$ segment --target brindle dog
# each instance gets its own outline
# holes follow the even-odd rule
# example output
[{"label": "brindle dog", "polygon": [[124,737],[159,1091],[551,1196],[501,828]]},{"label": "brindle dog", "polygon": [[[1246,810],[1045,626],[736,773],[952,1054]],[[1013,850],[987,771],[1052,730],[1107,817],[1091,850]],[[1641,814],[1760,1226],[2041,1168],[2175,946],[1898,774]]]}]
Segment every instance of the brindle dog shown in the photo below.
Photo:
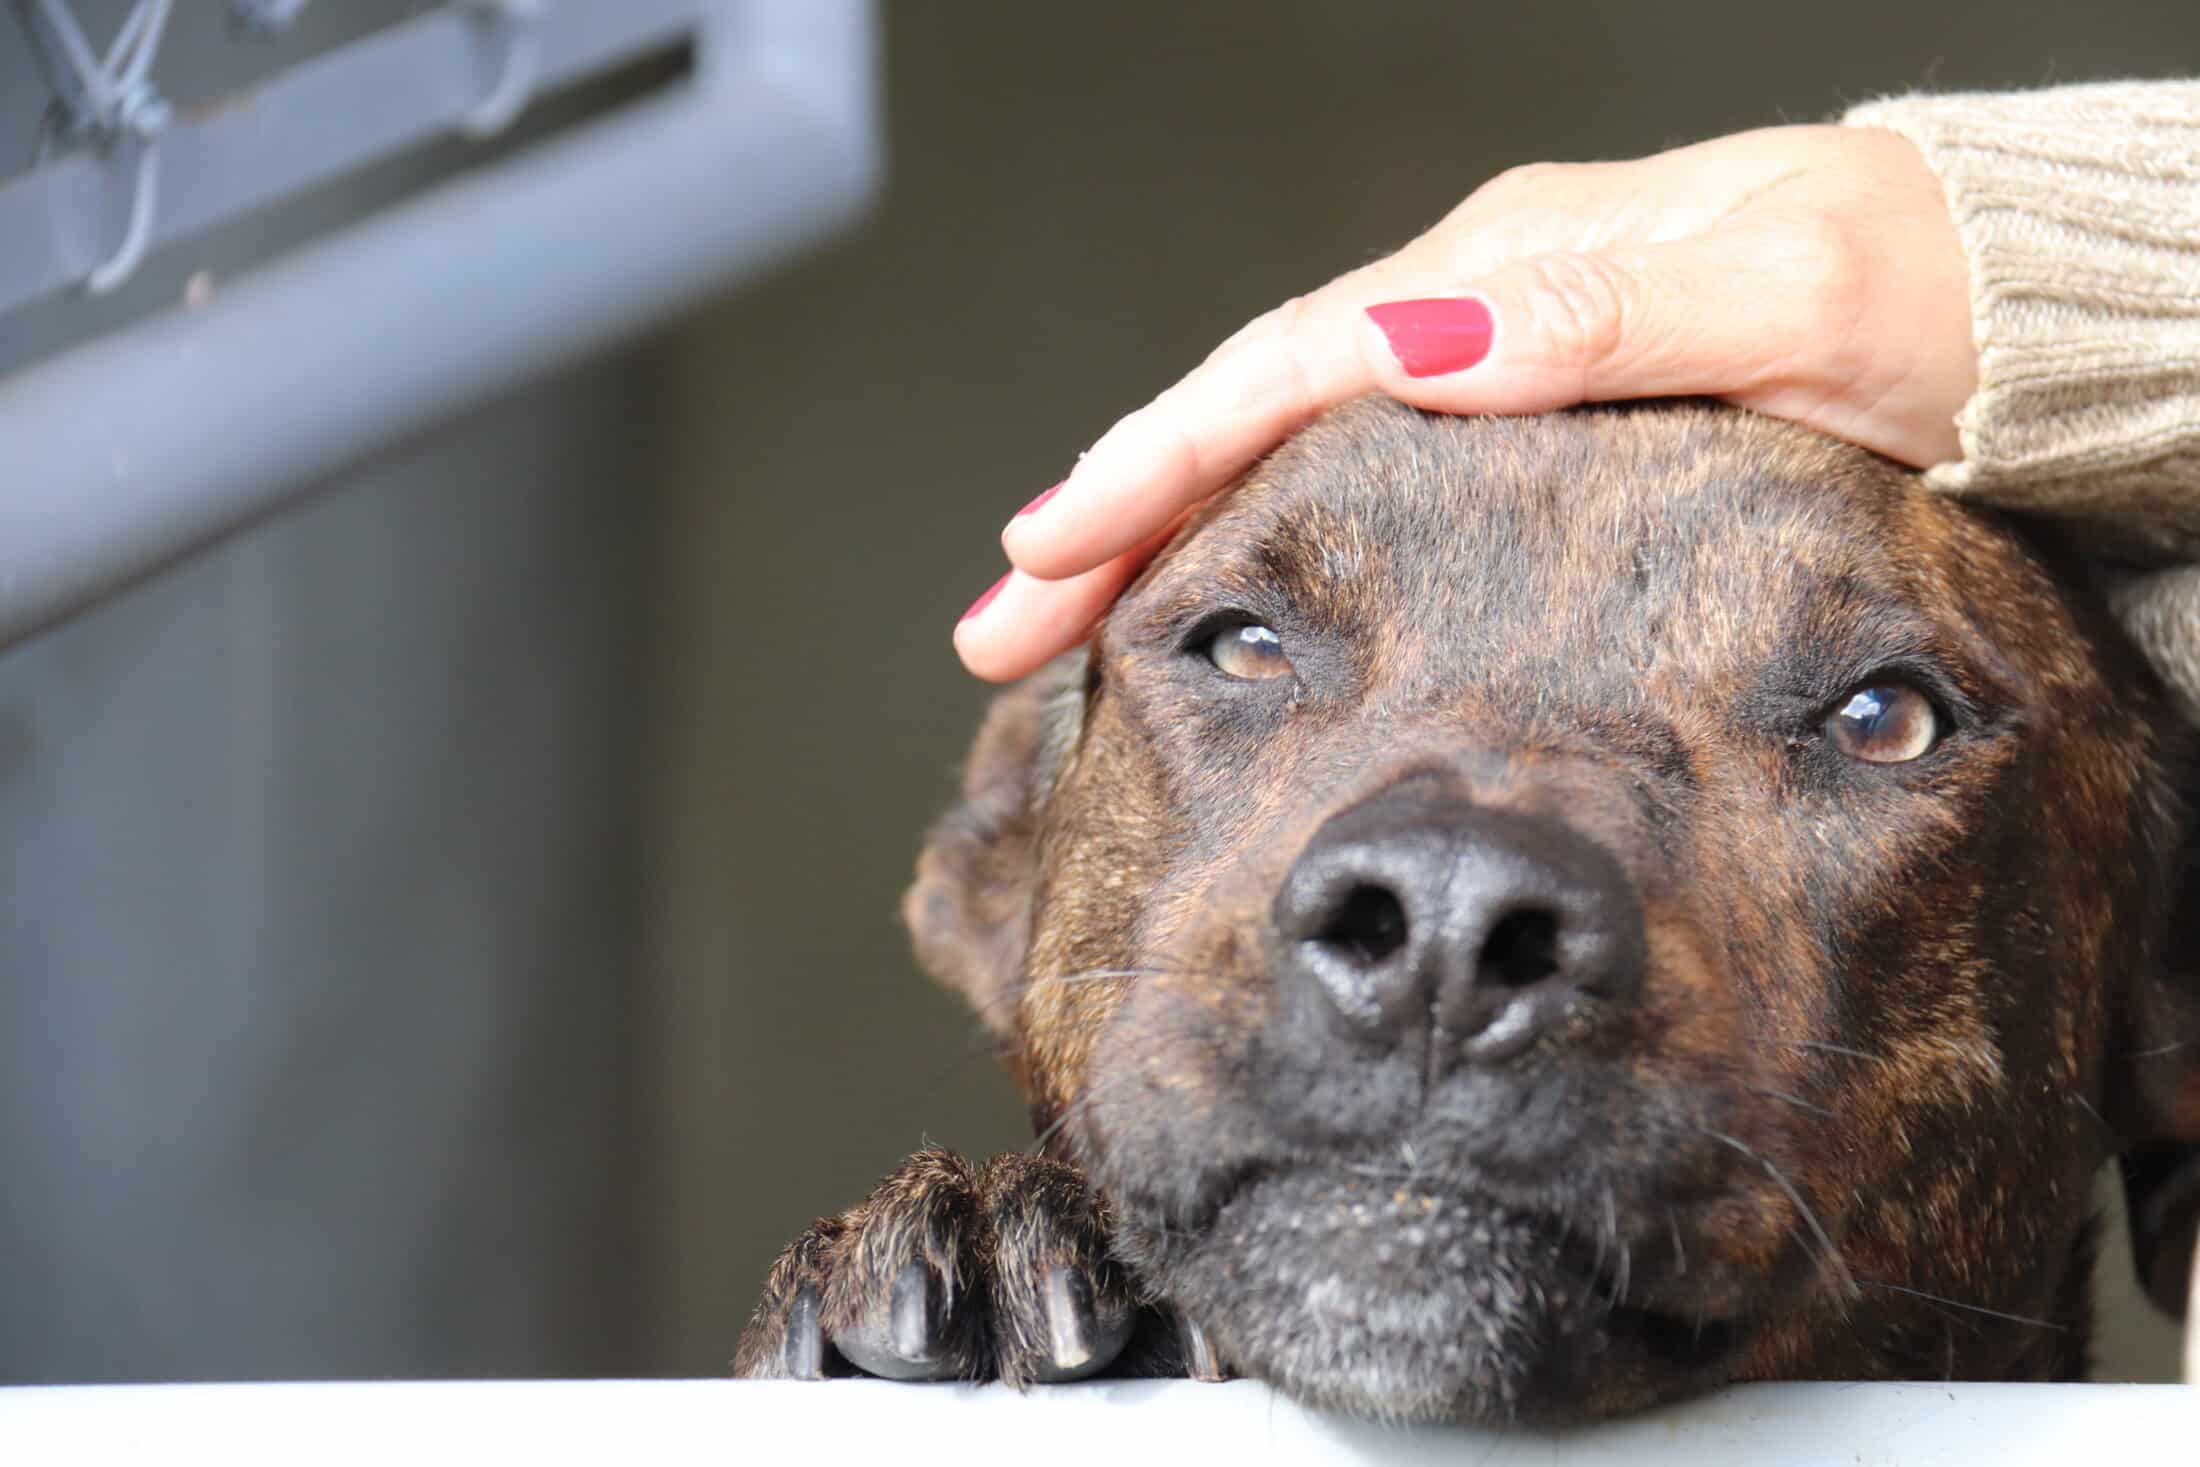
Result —
[{"label": "brindle dog", "polygon": [[1047,1381],[1115,1370],[1254,1375],[1307,1401],[1385,1417],[1547,1422],[1602,1417],[1728,1381],[1782,1378],[2073,1379],[2085,1369],[2092,1242],[2088,1185],[2106,1155],[2125,1155],[2142,1262],[2158,1300],[2179,1307],[2200,1183],[2200,988],[2180,793],[2187,735],[2073,561],[2045,535],[1933,495],[1894,465],[1785,424],[1703,404],[1601,408],[1536,419],[1447,419],[1369,400],[1318,421],[1187,525],[1114,610],[1093,644],[999,698],[977,740],[960,805],[935,828],[905,908],[924,965],[971,1000],[1009,1047],[1041,1144],[981,1165],[929,1150],[783,1253],[739,1348],[738,1374]]}]

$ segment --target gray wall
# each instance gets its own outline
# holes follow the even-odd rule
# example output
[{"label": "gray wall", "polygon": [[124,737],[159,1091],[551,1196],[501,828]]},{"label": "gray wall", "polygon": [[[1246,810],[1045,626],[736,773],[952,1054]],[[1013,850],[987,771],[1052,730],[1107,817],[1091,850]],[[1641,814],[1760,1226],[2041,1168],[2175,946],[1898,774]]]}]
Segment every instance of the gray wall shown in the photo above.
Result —
[{"label": "gray wall", "polygon": [[0,1241],[0,1381],[614,1373],[626,1363],[632,1276],[625,1189],[630,693],[618,659],[629,628],[622,479],[636,449],[621,365],[608,363],[457,423],[389,456],[302,513],[0,658]]}]

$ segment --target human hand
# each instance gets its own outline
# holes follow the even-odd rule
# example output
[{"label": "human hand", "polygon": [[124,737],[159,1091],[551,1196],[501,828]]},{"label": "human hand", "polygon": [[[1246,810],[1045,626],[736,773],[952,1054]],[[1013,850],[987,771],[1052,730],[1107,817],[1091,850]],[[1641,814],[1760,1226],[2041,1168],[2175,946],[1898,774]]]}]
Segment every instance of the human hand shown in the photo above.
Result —
[{"label": "human hand", "polygon": [[1794,420],[1920,468],[1959,456],[1954,416],[1977,385],[1966,262],[1939,183],[1914,145],[1891,131],[1804,125],[1747,132],[1630,162],[1529,166],[1499,175],[1405,248],[1255,319],[1183,379],[1103,434],[1065,481],[1012,519],[1001,538],[1015,569],[975,604],[955,630],[956,649],[971,672],[994,681],[1020,677],[1081,638],[1189,508],[1227,486],[1258,458],[1323,409],[1378,389],[1423,409],[1524,414],[1595,400],[1701,394]]}]

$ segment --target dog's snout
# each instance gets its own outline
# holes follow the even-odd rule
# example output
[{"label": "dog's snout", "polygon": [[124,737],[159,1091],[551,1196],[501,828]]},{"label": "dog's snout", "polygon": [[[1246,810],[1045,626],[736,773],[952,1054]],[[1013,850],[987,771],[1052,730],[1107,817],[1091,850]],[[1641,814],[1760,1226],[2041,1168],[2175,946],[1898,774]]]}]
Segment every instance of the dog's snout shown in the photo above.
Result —
[{"label": "dog's snout", "polygon": [[1388,1043],[1425,1037],[1439,1066],[1455,1054],[1478,1064],[1518,1055],[1590,1001],[1625,1002],[1640,988],[1643,965],[1642,923],[1631,885],[1614,857],[1554,817],[1483,807],[1416,779],[1337,814],[1319,829],[1290,870],[1272,906],[1284,982],[1319,1012],[1362,1037]]}]

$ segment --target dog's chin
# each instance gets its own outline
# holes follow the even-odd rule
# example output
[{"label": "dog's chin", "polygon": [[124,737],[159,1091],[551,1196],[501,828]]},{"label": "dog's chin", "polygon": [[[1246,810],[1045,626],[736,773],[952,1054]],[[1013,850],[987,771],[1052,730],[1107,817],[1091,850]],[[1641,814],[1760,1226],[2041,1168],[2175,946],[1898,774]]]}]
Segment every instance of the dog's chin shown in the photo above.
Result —
[{"label": "dog's chin", "polygon": [[1308,1167],[1256,1175],[1235,1190],[1204,1227],[1183,1231],[1129,1229],[1140,1268],[1187,1317],[1199,1324],[1237,1373],[1269,1381],[1310,1404],[1383,1420],[1553,1425],[1598,1419],[1720,1384],[1743,1331],[1734,1323],[1680,1317],[1613,1304],[1611,1283],[1552,1220],[1480,1200]]}]

